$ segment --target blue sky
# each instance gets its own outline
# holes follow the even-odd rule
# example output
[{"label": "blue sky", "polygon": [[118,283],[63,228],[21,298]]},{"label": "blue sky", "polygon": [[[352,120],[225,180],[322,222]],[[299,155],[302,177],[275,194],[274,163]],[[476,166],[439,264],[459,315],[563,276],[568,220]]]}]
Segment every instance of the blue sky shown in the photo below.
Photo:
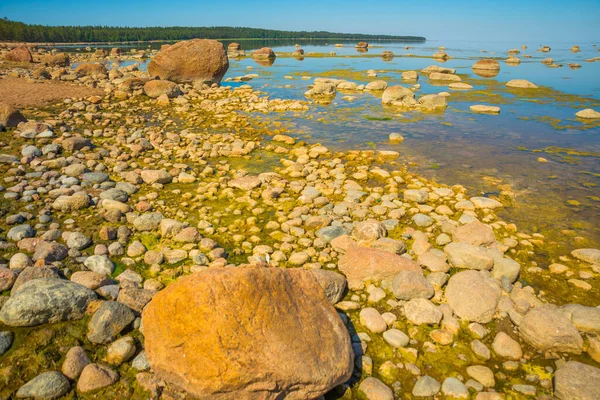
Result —
[{"label": "blue sky", "polygon": [[337,32],[409,35],[421,35],[433,40],[519,41],[536,40],[542,42],[589,42],[600,41],[600,0],[507,0],[493,1],[455,0],[451,1],[429,0],[412,1],[396,0],[308,0],[296,2],[281,0],[260,1],[234,0],[205,1],[199,0],[24,0],[0,0],[0,16],[28,23],[55,25],[181,26],[211,26],[216,25],[243,26],[287,30],[325,30]]}]

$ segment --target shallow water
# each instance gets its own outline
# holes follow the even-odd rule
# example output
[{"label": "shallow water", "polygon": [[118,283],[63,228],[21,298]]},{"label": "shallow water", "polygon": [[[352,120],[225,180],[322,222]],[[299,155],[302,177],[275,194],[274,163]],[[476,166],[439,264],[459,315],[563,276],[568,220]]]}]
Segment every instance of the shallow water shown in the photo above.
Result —
[{"label": "shallow water", "polygon": [[[401,82],[401,71],[418,70],[430,65],[439,65],[456,69],[463,81],[474,85],[470,91],[452,91],[444,84],[431,84],[425,75],[419,78],[421,87],[416,96],[444,91],[450,92],[449,107],[444,114],[426,114],[383,108],[377,93],[339,93],[333,102],[300,114],[271,114],[267,118],[285,121],[298,137],[320,142],[332,149],[388,149],[398,151],[402,159],[412,162],[412,169],[449,185],[459,183],[476,192],[494,196],[506,189],[514,199],[513,206],[505,209],[502,216],[529,232],[540,232],[561,244],[563,251],[582,246],[600,246],[600,122],[586,122],[575,117],[576,111],[586,108],[600,109],[600,62],[584,62],[589,58],[600,56],[599,48],[590,43],[543,43],[552,47],[549,53],[539,52],[540,43],[429,41],[424,43],[378,42],[365,53],[356,52],[353,41],[335,41],[346,45],[340,48],[324,41],[297,41],[307,55],[301,60],[291,57],[295,41],[239,41],[246,50],[264,46],[272,46],[278,55],[273,65],[264,66],[249,58],[230,60],[230,67],[225,79],[252,73],[260,75],[248,83],[274,97],[301,99],[315,77],[323,76],[350,80],[361,83],[383,78],[390,85],[402,84],[410,87],[413,83]],[[471,68],[476,59],[498,58],[502,69],[496,77],[486,78],[475,75]],[[512,79],[528,79],[541,88],[529,91],[508,89],[503,84]],[[501,115],[480,115],[468,111],[472,104],[500,105]],[[521,65],[511,66],[504,63],[508,49],[520,49]],[[442,44],[453,59],[439,63],[430,57]],[[388,144],[388,134],[398,131],[407,139],[400,145]],[[564,66],[552,68],[539,62],[548,56]],[[392,50],[396,56],[392,61],[383,61],[380,55],[385,50]],[[366,72],[369,68],[377,71],[378,78],[368,78]],[[572,54],[570,47],[577,44],[582,52]],[[580,63],[580,69],[568,68],[567,63]],[[238,86],[246,82],[224,82],[224,85]],[[341,99],[345,95],[356,96],[352,102]],[[585,237],[586,241],[573,241],[576,236]],[[547,159],[546,163],[537,162],[539,157]],[[302,80],[301,76],[310,76],[311,80]],[[146,68],[146,60],[140,68]]]}]

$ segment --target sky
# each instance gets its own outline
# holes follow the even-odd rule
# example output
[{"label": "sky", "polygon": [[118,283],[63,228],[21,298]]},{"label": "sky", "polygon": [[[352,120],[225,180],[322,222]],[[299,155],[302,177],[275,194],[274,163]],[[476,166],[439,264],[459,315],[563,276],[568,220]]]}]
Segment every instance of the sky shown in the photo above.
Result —
[{"label": "sky", "polygon": [[0,17],[32,24],[57,25],[163,26],[238,26],[285,30],[324,30],[334,32],[424,36],[429,40],[509,41],[572,42],[588,43],[600,41],[600,0],[482,0],[411,0],[310,0],[290,2],[283,0],[220,0],[216,1],[188,0],[0,0]]}]

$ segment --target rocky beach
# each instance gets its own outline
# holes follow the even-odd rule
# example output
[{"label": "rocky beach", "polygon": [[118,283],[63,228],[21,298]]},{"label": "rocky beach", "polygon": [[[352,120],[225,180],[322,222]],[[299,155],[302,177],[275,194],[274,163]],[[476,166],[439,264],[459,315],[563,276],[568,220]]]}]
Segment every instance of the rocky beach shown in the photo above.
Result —
[{"label": "rocky beach", "polygon": [[[579,226],[545,233],[520,228],[530,222],[505,218],[521,202],[514,188],[495,182],[496,191],[486,193],[424,174],[403,156],[411,151],[409,135],[400,130],[388,132],[377,147],[364,142],[341,147],[300,134],[290,122],[333,118],[339,103],[375,98],[377,110],[418,122],[469,102],[461,118],[493,118],[505,112],[510,96],[553,100],[557,93],[526,79],[494,80],[500,70],[519,63],[522,49],[506,49],[506,54],[459,60],[473,72],[468,77],[443,63],[453,57],[442,45],[427,56],[399,55],[380,43],[329,43],[327,52],[312,53],[297,46],[283,53],[268,47],[245,49],[243,43],[196,39],[142,49],[43,46],[3,44],[0,52],[0,230],[0,399],[343,399],[347,400],[440,399],[530,399],[589,400],[600,399],[600,253],[597,208],[587,208]],[[400,71],[373,70],[285,75],[285,82],[305,82],[308,90],[270,79],[267,69],[281,60],[338,60],[334,52],[350,47],[359,60],[419,60],[428,66]],[[580,129],[598,133],[600,111],[597,98],[578,97],[574,102],[586,106],[567,112]],[[544,68],[557,68],[551,48],[540,47]],[[271,84],[296,92],[294,96],[278,97],[268,94]],[[534,152],[536,165],[547,165],[550,153]],[[468,93],[486,77],[486,92]],[[421,93],[425,81],[439,89],[434,93]],[[598,56],[583,67],[597,69]],[[543,215],[549,225],[565,223]],[[263,68],[260,75],[244,62]],[[593,167],[586,176],[598,177]]]}]

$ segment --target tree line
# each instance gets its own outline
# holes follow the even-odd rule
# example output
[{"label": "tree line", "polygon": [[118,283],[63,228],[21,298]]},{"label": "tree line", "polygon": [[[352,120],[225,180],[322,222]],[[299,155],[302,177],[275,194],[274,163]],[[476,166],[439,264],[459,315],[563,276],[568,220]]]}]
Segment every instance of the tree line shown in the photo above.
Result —
[{"label": "tree line", "polygon": [[56,26],[32,25],[0,18],[0,41],[30,42],[37,43],[45,42],[64,43],[87,42],[122,42],[164,40],[169,41],[184,40],[196,38],[217,39],[240,39],[244,38],[265,39],[356,39],[373,40],[378,39],[420,42],[425,41],[425,37],[413,36],[379,35],[336,33],[321,31],[286,31],[239,27],[216,26],[212,27],[121,27],[99,26]]}]

